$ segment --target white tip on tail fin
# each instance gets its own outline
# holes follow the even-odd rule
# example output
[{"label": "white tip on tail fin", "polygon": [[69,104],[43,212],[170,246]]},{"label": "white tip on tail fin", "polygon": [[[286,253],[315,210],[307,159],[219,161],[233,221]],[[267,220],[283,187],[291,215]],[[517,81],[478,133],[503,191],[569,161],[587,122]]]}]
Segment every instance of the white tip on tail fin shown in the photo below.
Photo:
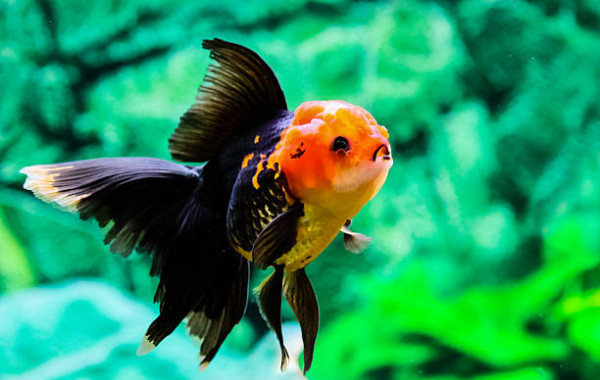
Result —
[{"label": "white tip on tail fin", "polygon": [[280,364],[280,368],[281,372],[287,371],[286,370],[288,366],[289,360],[289,356],[283,356]]},{"label": "white tip on tail fin", "polygon": [[24,167],[19,172],[28,176],[22,188],[33,192],[35,196],[45,202],[53,203],[67,210],[72,212],[76,211],[76,207],[80,200],[90,195],[88,194],[70,194],[61,192],[56,185],[57,177],[59,177],[62,171],[67,171],[74,168],[72,165],[56,164],[58,165],[39,165]]},{"label": "white tip on tail fin", "polygon": [[144,355],[156,348],[156,345],[149,341],[148,336],[149,335],[145,335],[143,338],[137,351],[137,355],[140,356]]},{"label": "white tip on tail fin", "polygon": [[209,366],[210,362],[211,361],[202,361],[198,368],[199,372],[203,372]]}]

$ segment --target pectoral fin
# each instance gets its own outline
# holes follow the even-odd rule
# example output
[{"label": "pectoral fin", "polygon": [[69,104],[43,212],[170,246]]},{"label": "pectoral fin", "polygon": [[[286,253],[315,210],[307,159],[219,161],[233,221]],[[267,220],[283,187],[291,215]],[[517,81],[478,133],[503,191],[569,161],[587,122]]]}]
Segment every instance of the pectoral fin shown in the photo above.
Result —
[{"label": "pectoral fin", "polygon": [[289,355],[284,345],[281,324],[281,299],[283,275],[283,267],[277,265],[274,272],[266,279],[262,283],[256,290],[258,294],[259,308],[263,317],[271,329],[276,334],[280,347],[282,356],[281,361],[281,370],[283,371],[287,366]]},{"label": "pectoral fin", "polygon": [[304,364],[303,369],[304,375],[310,369],[312,362],[315,344],[319,323],[319,311],[317,299],[311,284],[303,268],[293,272],[285,272],[283,283],[283,287],[285,296],[296,316],[301,327],[302,336],[304,347]]},{"label": "pectoral fin", "polygon": [[345,249],[353,253],[359,253],[366,249],[369,245],[372,240],[372,238],[360,233],[351,231],[349,228],[351,224],[352,220],[347,220],[345,224],[342,226],[341,230],[344,234],[344,245]]},{"label": "pectoral fin", "polygon": [[263,230],[259,235],[253,246],[252,253],[253,263],[261,269],[265,269],[281,256],[286,253],[296,244],[298,219],[304,215],[302,203],[298,202],[287,210],[272,220]]}]

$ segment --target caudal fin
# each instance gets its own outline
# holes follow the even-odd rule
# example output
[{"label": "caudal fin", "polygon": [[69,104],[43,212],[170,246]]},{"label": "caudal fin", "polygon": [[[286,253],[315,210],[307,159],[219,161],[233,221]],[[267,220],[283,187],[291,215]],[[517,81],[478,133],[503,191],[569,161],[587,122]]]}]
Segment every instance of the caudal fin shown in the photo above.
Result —
[{"label": "caudal fin", "polygon": [[249,262],[240,255],[237,255],[238,265],[224,306],[216,318],[210,318],[207,310],[201,308],[193,311],[188,315],[187,330],[190,335],[198,337],[202,343],[200,349],[199,357],[200,361],[200,370],[204,369],[212,360],[225,339],[232,329],[240,320],[243,316],[247,304],[249,272]]},{"label": "caudal fin", "polygon": [[227,205],[226,193],[219,186],[219,181],[211,181],[210,169],[190,167],[154,158],[104,158],[94,160],[80,161],[51,165],[41,165],[24,168],[21,172],[28,176],[24,186],[42,200],[53,203],[79,214],[82,219],[95,218],[106,233],[105,243],[110,245],[112,251],[127,257],[134,250],[153,254],[151,274],[161,276],[154,301],[160,302],[160,314],[148,329],[138,352],[144,355],[173,331],[187,315],[202,315],[208,327],[194,332],[206,341],[202,348],[206,356],[212,358],[231,329],[241,318],[246,304],[247,282],[247,261],[229,247],[225,231],[224,211]]},{"label": "caudal fin", "polygon": [[[55,164],[25,167],[20,172],[27,175],[24,188],[33,192],[37,197],[46,202],[53,203],[69,211],[78,213],[82,219],[96,218],[101,228],[107,227],[105,243],[111,243],[111,251],[127,256],[135,249],[154,253],[156,266],[164,261],[171,239],[169,233],[179,234],[186,227],[183,221],[196,212],[190,209],[195,200],[191,196],[196,189],[202,186],[201,170],[162,160],[151,158],[103,158]],[[155,269],[160,272],[160,266]]]}]

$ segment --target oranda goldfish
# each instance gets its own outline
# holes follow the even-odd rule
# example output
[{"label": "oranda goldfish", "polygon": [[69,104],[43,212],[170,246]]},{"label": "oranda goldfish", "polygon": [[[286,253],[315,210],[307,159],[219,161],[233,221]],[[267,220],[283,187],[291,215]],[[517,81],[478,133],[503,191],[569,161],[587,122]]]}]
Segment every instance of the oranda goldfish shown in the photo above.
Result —
[{"label": "oranda goldfish", "polygon": [[95,218],[106,233],[105,244],[110,244],[111,251],[127,256],[135,250],[153,255],[151,276],[161,276],[154,300],[160,303],[160,314],[148,328],[137,353],[144,354],[154,348],[186,318],[189,333],[200,338],[200,369],[208,365],[231,330],[242,318],[247,304],[250,261],[261,270],[271,266],[275,270],[256,290],[262,315],[279,340],[282,355],[281,368],[285,368],[288,356],[282,337],[280,312],[282,291],[300,323],[304,348],[304,374],[310,368],[319,324],[319,311],[316,297],[304,268],[330,244],[339,231],[343,232],[346,249],[353,251],[363,250],[371,239],[349,229],[351,220],[368,201],[374,197],[384,183],[392,163],[388,132],[363,108],[341,101],[310,101],[303,103],[293,112],[288,111],[284,94],[273,71],[256,53],[240,45],[216,39],[202,42],[213,60],[196,97],[196,101],[184,114],[169,141],[169,150],[174,160],[190,163],[206,163],[201,166],[184,165],[153,158],[104,158],[22,168],[27,177],[24,187],[46,202],[52,202],[79,214],[82,219]]}]

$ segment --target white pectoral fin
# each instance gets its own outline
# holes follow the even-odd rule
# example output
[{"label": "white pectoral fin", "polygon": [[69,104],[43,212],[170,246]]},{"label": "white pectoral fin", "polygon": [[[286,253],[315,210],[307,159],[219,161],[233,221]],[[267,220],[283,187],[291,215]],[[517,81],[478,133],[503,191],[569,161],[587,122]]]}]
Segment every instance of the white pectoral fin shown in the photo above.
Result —
[{"label": "white pectoral fin", "polygon": [[372,238],[360,233],[351,231],[349,228],[349,222],[342,226],[341,230],[344,234],[344,245],[345,249],[353,253],[359,253],[366,249],[369,245],[372,239]]}]

